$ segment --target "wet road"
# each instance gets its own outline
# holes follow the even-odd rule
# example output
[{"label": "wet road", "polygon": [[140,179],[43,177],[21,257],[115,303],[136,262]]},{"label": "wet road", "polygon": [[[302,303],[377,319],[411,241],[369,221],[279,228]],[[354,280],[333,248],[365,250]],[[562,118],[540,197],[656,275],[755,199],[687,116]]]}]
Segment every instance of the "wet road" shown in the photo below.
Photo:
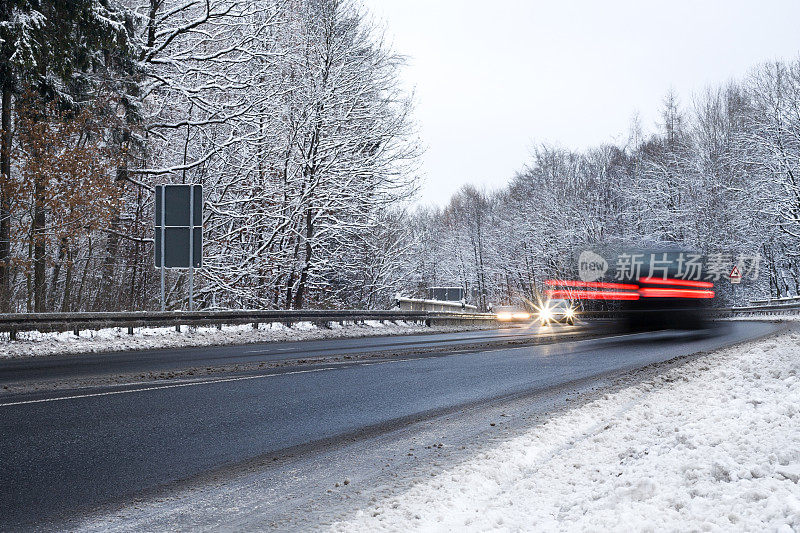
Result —
[{"label": "wet road", "polygon": [[[405,351],[420,348],[433,348],[440,349],[482,343],[499,343],[511,340],[575,334],[576,328],[557,325],[546,327],[535,325],[521,325],[511,327],[450,333],[387,336],[265,343],[233,346],[215,346],[146,350],[92,354],[0,359],[0,386],[23,381],[59,379],[143,372],[172,371],[188,368],[278,361],[350,354],[362,354],[389,351]],[[581,328],[582,332],[592,331],[595,326],[588,324]]]},{"label": "wet road", "polygon": [[[34,400],[0,400],[0,483],[3,493],[0,503],[1,529],[25,526],[133,496],[140,491],[230,465],[277,453],[288,448],[357,434],[369,428],[389,428],[409,420],[505,397],[533,392],[643,366],[700,351],[706,351],[769,333],[779,326],[757,322],[733,322],[709,335],[676,332],[613,336],[524,347],[483,349],[459,354],[457,345],[434,356],[322,365],[164,385],[149,383],[120,390],[62,391]],[[397,338],[368,340],[372,344],[399,342]],[[429,335],[428,342],[456,341]],[[358,339],[347,349],[354,350],[367,339]],[[317,341],[321,350],[334,341]]]}]

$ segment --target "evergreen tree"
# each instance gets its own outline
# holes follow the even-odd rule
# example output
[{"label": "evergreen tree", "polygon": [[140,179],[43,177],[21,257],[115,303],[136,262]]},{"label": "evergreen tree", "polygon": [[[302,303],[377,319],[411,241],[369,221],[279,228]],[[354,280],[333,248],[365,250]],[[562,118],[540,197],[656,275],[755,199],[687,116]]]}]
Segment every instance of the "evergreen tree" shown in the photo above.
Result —
[{"label": "evergreen tree", "polygon": [[[0,304],[3,310],[8,310],[10,266],[10,221],[13,202],[11,180],[12,109],[16,95],[28,90],[39,93],[42,106],[37,112],[47,113],[46,102],[55,101],[62,110],[77,109],[93,100],[99,87],[105,87],[119,93],[124,106],[131,109],[136,52],[132,37],[134,28],[132,15],[122,6],[108,0],[5,0],[0,7],[0,88],[2,92],[2,141],[0,145],[0,271]],[[41,198],[47,185],[47,176],[33,176],[34,206],[31,223],[33,246],[35,311],[44,311],[45,242],[41,235],[45,229],[46,215]]]}]

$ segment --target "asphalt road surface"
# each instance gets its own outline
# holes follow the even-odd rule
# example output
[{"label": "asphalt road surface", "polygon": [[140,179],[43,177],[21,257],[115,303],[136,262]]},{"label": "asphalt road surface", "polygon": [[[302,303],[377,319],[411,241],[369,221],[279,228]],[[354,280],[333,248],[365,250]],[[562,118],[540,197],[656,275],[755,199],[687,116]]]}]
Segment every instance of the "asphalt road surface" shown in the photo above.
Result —
[{"label": "asphalt road surface", "polygon": [[[112,353],[0,359],[0,386],[22,381],[47,380],[142,372],[173,371],[191,367],[200,367],[282,361],[301,358],[313,358],[344,354],[360,354],[389,351],[406,351],[421,348],[432,348],[441,349],[481,343],[498,343],[546,336],[575,334],[577,329],[558,325],[543,328],[537,325],[521,325],[502,328],[449,333],[350,338],[290,342],[277,342],[232,346],[218,346],[129,351]],[[579,329],[583,333],[590,332],[594,329],[590,323]]]},{"label": "asphalt road surface", "polygon": [[[283,369],[242,376],[232,376],[169,384],[146,383],[121,389],[60,391],[34,399],[3,398],[0,403],[0,529],[26,528],[75,513],[79,514],[112,501],[123,501],[154,487],[312,443],[331,442],[343,437],[354,438],[364,430],[396,426],[409,420],[459,408],[619,372],[697,352],[711,350],[776,330],[774,323],[733,322],[706,335],[679,332],[614,336],[513,348],[497,348],[463,352],[455,344],[437,355]],[[354,350],[369,342],[397,342],[397,338],[348,341]],[[318,341],[319,349],[342,341]],[[417,340],[435,342],[441,340],[432,335]]]}]

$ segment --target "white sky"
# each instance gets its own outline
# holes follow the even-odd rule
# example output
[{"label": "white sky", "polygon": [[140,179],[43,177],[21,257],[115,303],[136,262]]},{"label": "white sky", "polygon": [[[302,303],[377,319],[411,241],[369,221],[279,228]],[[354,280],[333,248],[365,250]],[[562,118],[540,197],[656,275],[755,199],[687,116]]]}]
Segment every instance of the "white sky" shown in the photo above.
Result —
[{"label": "white sky", "polygon": [[528,161],[532,146],[543,141],[578,150],[600,143],[626,139],[634,112],[638,112],[644,132],[656,130],[662,97],[673,87],[684,107],[691,105],[692,95],[706,88],[745,75],[753,65],[772,59],[795,59],[800,52],[800,0],[629,0],[492,0],[363,0],[367,8],[387,29],[387,36],[396,51],[409,56],[409,64],[404,71],[404,82],[416,92],[416,116],[426,151],[421,169],[425,177],[420,203],[443,205],[462,184],[471,183],[491,189],[502,187]]}]

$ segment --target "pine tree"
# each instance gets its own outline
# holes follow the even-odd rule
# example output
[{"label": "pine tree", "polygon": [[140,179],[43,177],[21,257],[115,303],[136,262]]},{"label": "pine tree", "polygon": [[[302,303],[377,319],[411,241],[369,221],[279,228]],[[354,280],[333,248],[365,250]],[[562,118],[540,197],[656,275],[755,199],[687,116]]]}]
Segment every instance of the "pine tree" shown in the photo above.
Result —
[{"label": "pine tree", "polygon": [[[63,110],[78,109],[92,99],[97,88],[109,84],[108,72],[134,74],[136,51],[132,40],[133,20],[127,9],[108,0],[12,0],[3,2],[0,8],[0,87],[2,91],[2,141],[0,145],[0,209],[0,304],[3,310],[8,310],[10,263],[10,211],[14,201],[11,195],[11,112],[15,96],[28,89],[39,93],[43,104],[54,100]],[[31,233],[33,248],[35,311],[43,311],[45,306],[45,241],[40,235],[44,231],[46,220],[44,194],[47,176],[34,176],[34,210],[32,214]],[[129,103],[130,84],[124,87],[122,100]]]}]

